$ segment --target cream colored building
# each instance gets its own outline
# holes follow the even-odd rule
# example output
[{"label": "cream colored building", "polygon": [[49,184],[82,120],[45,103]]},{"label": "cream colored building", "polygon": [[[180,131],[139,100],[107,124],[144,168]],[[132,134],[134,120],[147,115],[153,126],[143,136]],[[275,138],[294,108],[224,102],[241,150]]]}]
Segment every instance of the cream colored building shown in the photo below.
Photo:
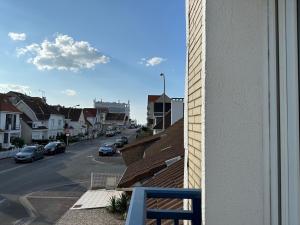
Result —
[{"label": "cream colored building", "polygon": [[299,133],[298,46],[298,24],[297,0],[186,0],[187,31],[187,63],[185,107],[185,188],[202,188],[202,223],[208,225],[300,225]]}]

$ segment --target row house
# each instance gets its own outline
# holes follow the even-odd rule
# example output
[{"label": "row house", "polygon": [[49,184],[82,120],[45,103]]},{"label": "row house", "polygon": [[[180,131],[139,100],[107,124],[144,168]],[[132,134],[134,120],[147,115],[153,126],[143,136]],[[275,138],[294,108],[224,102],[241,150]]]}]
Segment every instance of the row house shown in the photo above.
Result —
[{"label": "row house", "polygon": [[12,144],[13,139],[21,136],[21,128],[20,119],[21,111],[16,108],[13,104],[11,104],[7,96],[3,94],[0,94],[0,148],[7,149],[13,147]]},{"label": "row house", "polygon": [[90,137],[94,137],[94,138],[103,131],[103,120],[104,116],[102,114],[100,109],[92,108],[84,108],[83,110],[84,116],[88,127],[88,133]]},{"label": "row house", "polygon": [[18,110],[22,112],[21,119],[22,130],[21,135],[27,145],[28,144],[34,142],[45,142],[52,139],[56,139],[56,137],[62,135],[64,132],[64,116],[60,113],[53,107],[47,104],[45,98],[33,97],[29,96],[16,92],[11,91],[7,94],[10,100]]},{"label": "row house", "polygon": [[88,134],[88,126],[92,126],[92,124],[86,120],[84,114],[83,109],[77,108],[68,107],[64,107],[58,106],[57,108],[58,112],[64,115],[65,121],[64,123],[65,133],[69,134],[71,137],[74,136],[83,136]]}]

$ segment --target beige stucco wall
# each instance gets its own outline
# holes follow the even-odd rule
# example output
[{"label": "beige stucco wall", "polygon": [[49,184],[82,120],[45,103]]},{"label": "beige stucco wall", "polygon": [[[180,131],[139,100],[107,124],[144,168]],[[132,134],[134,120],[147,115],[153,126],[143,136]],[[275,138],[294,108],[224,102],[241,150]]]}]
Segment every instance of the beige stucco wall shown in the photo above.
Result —
[{"label": "beige stucco wall", "polygon": [[264,175],[265,168],[264,147],[264,130],[268,127],[263,127],[265,116],[266,97],[268,93],[266,82],[268,81],[268,26],[267,22],[268,0],[214,0],[210,1],[202,0],[189,0],[188,9],[188,70],[187,75],[188,109],[187,133],[188,159],[187,164],[188,188],[202,188],[202,211],[204,225],[235,225],[246,224],[257,225],[268,224],[268,209],[265,196],[271,194],[263,187],[266,183]]}]

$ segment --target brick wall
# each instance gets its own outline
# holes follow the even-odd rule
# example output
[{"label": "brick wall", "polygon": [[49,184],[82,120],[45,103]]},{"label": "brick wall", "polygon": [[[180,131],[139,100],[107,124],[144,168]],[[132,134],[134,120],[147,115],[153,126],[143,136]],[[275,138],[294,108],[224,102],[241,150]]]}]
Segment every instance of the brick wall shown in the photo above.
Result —
[{"label": "brick wall", "polygon": [[204,47],[203,43],[204,29],[204,23],[203,8],[204,2],[201,0],[190,0],[189,2],[188,27],[189,25],[188,36],[188,105],[188,152],[188,182],[189,188],[200,188],[201,184],[201,154],[202,150],[201,143],[201,130],[203,125],[202,121],[204,116],[202,112],[202,102],[204,101],[202,91],[204,79],[203,78],[203,69]]}]

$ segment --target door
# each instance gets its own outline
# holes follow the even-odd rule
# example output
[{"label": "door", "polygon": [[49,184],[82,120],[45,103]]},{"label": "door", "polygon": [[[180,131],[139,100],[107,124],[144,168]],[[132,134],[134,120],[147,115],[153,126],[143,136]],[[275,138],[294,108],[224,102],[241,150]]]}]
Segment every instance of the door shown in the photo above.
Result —
[{"label": "door", "polygon": [[7,144],[9,140],[9,134],[8,133],[4,133],[4,144]]}]

